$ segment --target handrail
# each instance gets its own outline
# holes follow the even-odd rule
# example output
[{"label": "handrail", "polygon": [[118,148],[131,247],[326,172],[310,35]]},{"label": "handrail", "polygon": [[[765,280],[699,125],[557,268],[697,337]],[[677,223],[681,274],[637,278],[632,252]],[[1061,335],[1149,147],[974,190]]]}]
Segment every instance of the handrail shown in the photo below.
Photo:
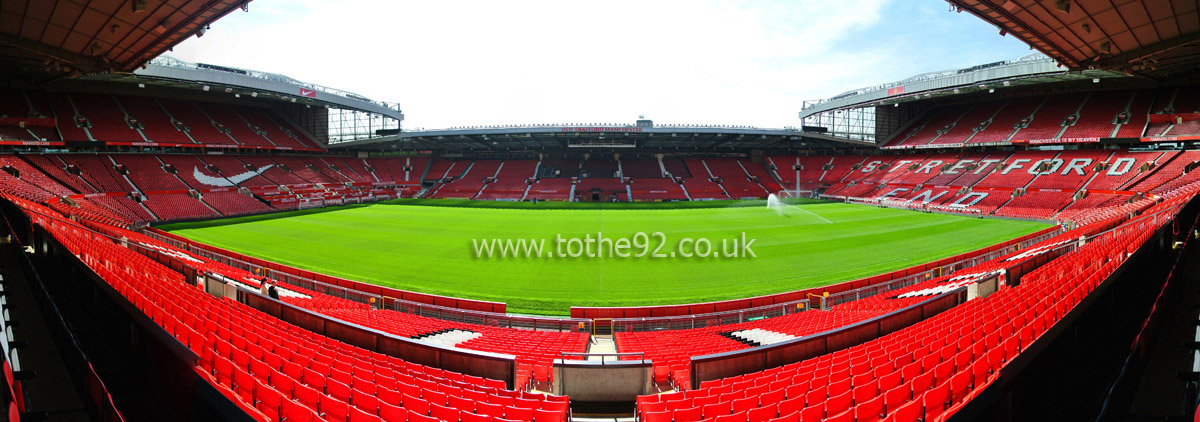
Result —
[{"label": "handrail", "polygon": [[[599,356],[601,365],[605,364],[605,357],[612,356],[618,357],[617,362],[623,362],[618,358],[622,357],[633,356],[638,356],[642,357],[636,361],[639,363],[653,363],[646,358],[644,352],[624,352],[604,353],[582,352],[573,352],[559,351],[560,356],[558,360],[560,364],[574,363],[579,362],[594,362],[586,359],[566,361],[566,356],[577,356],[584,357]],[[634,362],[632,361],[624,361],[627,362]]]}]

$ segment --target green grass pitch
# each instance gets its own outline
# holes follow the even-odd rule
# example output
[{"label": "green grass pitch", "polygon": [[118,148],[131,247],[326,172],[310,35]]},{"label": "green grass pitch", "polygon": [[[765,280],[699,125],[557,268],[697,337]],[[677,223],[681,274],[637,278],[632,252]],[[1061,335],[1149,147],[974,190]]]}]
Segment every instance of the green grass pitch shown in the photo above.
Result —
[{"label": "green grass pitch", "polygon": [[[565,315],[570,306],[620,306],[691,303],[763,295],[835,283],[895,270],[983,247],[1048,227],[1040,223],[943,215],[848,204],[803,200],[784,207],[781,214],[756,201],[610,204],[572,203],[518,203],[436,200],[399,200],[382,203],[169,225],[162,228],[191,239],[281,263],[341,277],[420,292],[506,302],[511,313]],[[718,251],[723,239],[740,238],[743,232],[753,243],[754,258],[614,257],[476,258],[472,239],[546,239],[546,249],[553,249],[555,236],[582,237],[599,232],[612,239],[629,238],[636,232],[663,232],[667,241],[660,253],[675,251],[680,238],[707,238]],[[652,250],[660,238],[648,238]]]}]

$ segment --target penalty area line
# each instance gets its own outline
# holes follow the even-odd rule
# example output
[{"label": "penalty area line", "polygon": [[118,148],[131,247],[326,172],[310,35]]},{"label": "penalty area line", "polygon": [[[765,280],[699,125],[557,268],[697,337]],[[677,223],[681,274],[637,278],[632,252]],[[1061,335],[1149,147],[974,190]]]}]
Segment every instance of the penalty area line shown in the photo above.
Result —
[{"label": "penalty area line", "polygon": [[788,205],[788,206],[804,212],[820,219],[829,224],[833,224],[833,222],[819,215],[808,210],[807,210],[795,205]]}]

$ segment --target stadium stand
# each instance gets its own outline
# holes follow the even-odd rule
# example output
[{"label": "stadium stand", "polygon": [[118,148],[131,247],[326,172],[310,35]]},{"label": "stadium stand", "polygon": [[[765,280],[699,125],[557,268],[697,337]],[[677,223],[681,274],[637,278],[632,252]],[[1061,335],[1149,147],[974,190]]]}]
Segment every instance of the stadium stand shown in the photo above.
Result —
[{"label": "stadium stand", "polygon": [[[138,131],[130,126],[130,121],[120,105],[112,96],[99,94],[64,94],[75,106],[79,113],[87,117],[91,123],[90,132],[97,141],[141,142],[145,140]],[[135,120],[137,116],[127,116]]]},{"label": "stadium stand", "polygon": [[988,120],[978,123],[979,129],[964,143],[971,144],[987,144],[1008,141],[1024,119],[1031,115],[1039,106],[1044,98],[1033,97],[1008,100],[995,115]]},{"label": "stadium stand", "polygon": [[163,220],[182,220],[217,217],[221,214],[198,199],[185,193],[159,193],[157,194],[149,194],[142,203]]},{"label": "stadium stand", "polygon": [[[882,337],[828,354],[764,371],[700,383],[699,390],[641,397],[638,402],[638,414],[646,421],[687,421],[705,419],[771,420],[782,417],[791,420],[943,420],[998,378],[1001,369],[1041,336],[1117,268],[1163,221],[1142,217],[1094,237],[1088,244],[1072,248],[1070,242],[1062,255],[1022,277],[1018,285],[1004,287],[986,298],[974,300]],[[1093,231],[1089,228],[1065,233],[1051,240],[1059,243]],[[1163,210],[1179,204],[1173,201],[1156,207]],[[966,321],[985,321],[978,325]]]},{"label": "stadium stand", "polygon": [[1082,150],[1078,151],[1063,151],[1050,161],[1044,170],[1035,170],[1039,175],[1029,183],[1028,188],[1033,189],[1059,189],[1073,191],[1083,186],[1096,172],[1094,171],[1098,163],[1105,162],[1112,156],[1112,152],[1102,151]]},{"label": "stadium stand", "polygon": [[623,158],[621,159],[622,167],[622,176],[635,179],[650,178],[663,178],[663,171],[657,159],[649,158]]},{"label": "stadium stand", "polygon": [[274,211],[269,205],[255,198],[248,193],[243,193],[235,191],[211,191],[203,194],[202,201],[209,205],[221,214],[225,216],[256,214]]},{"label": "stadium stand", "polygon": [[1030,191],[1015,197],[1000,208],[995,211],[996,215],[1047,220],[1071,202],[1073,193],[1069,191],[1046,190],[1042,191]]},{"label": "stadium stand", "polygon": [[459,178],[444,184],[433,193],[432,198],[461,198],[470,199],[475,198],[484,187],[487,180],[495,177],[503,162],[498,160],[478,160],[461,162],[465,171]]},{"label": "stadium stand", "polygon": [[81,114],[77,111],[76,106],[72,104],[69,96],[65,93],[45,93],[49,105],[50,113],[46,113],[55,117],[58,131],[61,135],[62,141],[91,141],[93,140],[87,132],[86,127],[90,124],[87,116]]},{"label": "stadium stand", "polygon": [[[186,190],[190,188],[184,182],[174,175],[166,171],[162,162],[153,155],[122,154],[107,156],[114,162],[125,167],[127,171],[126,175],[136,186],[145,191],[159,191]],[[74,157],[70,155],[61,155],[56,157],[64,162],[72,162]]]},{"label": "stadium stand", "polygon": [[221,300],[187,284],[182,275],[149,258],[122,247],[97,232],[51,216],[48,211],[26,202],[41,226],[45,228],[110,285],[174,337],[201,357],[194,371],[255,419],[302,421],[317,420],[395,420],[466,420],[464,414],[524,421],[561,422],[567,417],[567,402],[562,398],[506,390],[504,383],[421,366],[347,345],[286,323],[234,301]]},{"label": "stadium stand", "polygon": [[541,178],[535,183],[530,185],[528,193],[525,198],[527,200],[540,200],[567,201],[572,190],[573,186],[569,179],[561,178]]},{"label": "stadium stand", "polygon": [[266,110],[255,107],[232,105],[228,107],[251,128],[262,132],[262,137],[266,138],[276,146],[287,148],[311,148],[302,141],[294,128],[285,129],[284,125],[270,115]]},{"label": "stadium stand", "polygon": [[995,116],[1001,109],[1005,103],[1004,101],[990,101],[976,104],[958,119],[954,126],[941,135],[931,141],[928,145],[951,145],[962,144],[972,137],[982,124]]},{"label": "stadium stand", "polygon": [[[568,200],[572,192],[577,200],[623,201],[728,199],[727,191],[737,197],[762,197],[774,190],[808,188],[833,199],[882,200],[903,207],[949,207],[943,210],[1043,219],[1052,218],[1086,191],[1103,194],[1157,194],[1188,184],[1196,174],[1188,171],[1199,158],[1194,151],[1143,152],[1083,149],[1059,151],[1026,151],[964,154],[843,156],[765,156],[763,165],[776,167],[773,171],[745,159],[719,158],[685,158],[679,162],[715,176],[683,178],[681,183],[668,178],[584,178],[542,177],[529,184],[523,174],[548,174],[547,168],[532,160],[481,160],[470,162],[431,160],[426,157],[391,157],[369,158],[245,155],[33,154],[0,156],[0,163],[12,176],[28,181],[38,196],[73,197],[103,194],[107,199],[87,201],[93,206],[112,206],[111,212],[139,221],[168,221],[180,214],[156,209],[163,202],[198,205],[179,195],[196,197],[248,187],[251,196],[219,193],[202,209],[189,211],[186,218],[294,208],[411,195],[421,188],[416,180],[425,175],[432,196],[500,200]],[[448,182],[437,183],[436,173],[450,174]],[[787,188],[775,182],[774,176],[780,175]],[[778,171],[780,161],[793,171]],[[1091,200],[1072,207],[1072,214]]]},{"label": "stadium stand", "polygon": [[130,96],[125,95],[115,97],[123,109],[131,116],[137,119],[143,128],[142,133],[148,141],[162,143],[191,144],[195,143],[186,133],[172,123],[172,118],[162,106],[154,98]]},{"label": "stadium stand", "polygon": [[273,147],[277,146],[243,119],[225,104],[197,102],[196,107],[219,128],[224,128],[229,136],[239,145],[255,147]]},{"label": "stadium stand", "polygon": [[[661,160],[665,170],[671,177],[680,178],[685,178],[685,179],[694,177],[692,172],[689,168],[689,166],[683,159],[677,158],[664,158]],[[703,173],[695,173],[699,175]]]},{"label": "stadium stand", "polygon": [[[1116,137],[1123,138],[1141,137],[1147,129],[1148,123],[1148,116],[1152,111],[1153,102],[1157,96],[1162,94],[1151,91],[1137,91],[1132,102],[1126,111],[1128,119],[1121,123],[1115,135]],[[1123,117],[1118,114],[1118,118]]]},{"label": "stadium stand", "polygon": [[1009,188],[1013,189],[1026,187],[1037,176],[1037,172],[1043,171],[1038,167],[1046,165],[1059,154],[1053,152],[1031,151],[1018,151],[1009,156],[1005,161],[997,165],[996,171],[971,186],[977,187],[1000,188]]},{"label": "stadium stand", "polygon": [[1070,116],[1074,116],[1074,114],[1082,104],[1079,96],[1072,94],[1058,94],[1049,96],[1038,106],[1037,111],[1033,114],[1025,127],[1019,129],[1012,138],[1015,139],[1033,141],[1042,140],[1057,139],[1064,129],[1064,125]]},{"label": "stadium stand", "polygon": [[595,194],[595,200],[609,202],[614,197],[623,198],[627,191],[626,186],[621,179],[605,177],[586,177],[578,179],[574,189],[576,200],[583,201],[592,201]]},{"label": "stadium stand", "polygon": [[1087,95],[1082,106],[1077,113],[1068,117],[1072,121],[1058,138],[1063,139],[1090,138],[1111,137],[1116,129],[1115,123],[1119,120],[1118,115],[1125,112],[1127,105],[1134,99],[1130,91],[1109,91],[1107,92],[1097,92]]},{"label": "stadium stand", "polygon": [[701,161],[711,172],[717,178],[721,180],[720,184],[730,197],[739,199],[748,198],[763,198],[770,192],[757,181],[751,179],[751,175],[743,166],[740,160],[732,158],[709,158]]},{"label": "stadium stand", "polygon": [[681,186],[674,179],[661,178],[638,178],[631,180],[629,187],[633,196],[633,201],[653,201],[657,200],[666,201],[679,201],[688,199]]},{"label": "stadium stand", "polygon": [[529,185],[526,180],[534,177],[539,163],[534,160],[506,160],[496,175],[495,180],[485,185],[475,199],[492,200],[522,200]]},{"label": "stadium stand", "polygon": [[929,113],[927,118],[923,121],[915,125],[915,127],[904,135],[901,138],[895,145],[900,146],[927,145],[934,141],[955,128],[957,123],[966,114],[970,114],[970,109],[965,112],[957,108],[942,108]]},{"label": "stadium stand", "polygon": [[167,99],[156,100],[167,112],[171,117],[180,123],[175,127],[184,127],[190,137],[198,143],[212,145],[239,145],[224,130],[232,130],[226,127],[222,130],[216,125],[214,120],[202,111],[197,103],[187,101]]}]

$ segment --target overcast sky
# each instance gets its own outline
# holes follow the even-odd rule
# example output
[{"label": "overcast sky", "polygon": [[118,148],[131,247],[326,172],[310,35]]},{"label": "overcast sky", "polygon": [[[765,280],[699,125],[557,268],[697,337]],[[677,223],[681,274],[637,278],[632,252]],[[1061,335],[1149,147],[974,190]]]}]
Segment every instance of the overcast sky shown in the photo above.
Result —
[{"label": "overcast sky", "polygon": [[406,129],[480,125],[543,123],[631,123],[641,114],[660,123],[731,124],[765,127],[797,126],[802,101],[828,97],[852,89],[893,81],[924,72],[961,68],[1030,54],[1029,47],[968,13],[951,13],[943,0],[820,0],[786,1],[677,0],[603,1],[315,0],[255,0],[247,13],[236,11],[215,23],[204,37],[188,39],[168,54],[179,59],[272,72],[402,105]]}]

